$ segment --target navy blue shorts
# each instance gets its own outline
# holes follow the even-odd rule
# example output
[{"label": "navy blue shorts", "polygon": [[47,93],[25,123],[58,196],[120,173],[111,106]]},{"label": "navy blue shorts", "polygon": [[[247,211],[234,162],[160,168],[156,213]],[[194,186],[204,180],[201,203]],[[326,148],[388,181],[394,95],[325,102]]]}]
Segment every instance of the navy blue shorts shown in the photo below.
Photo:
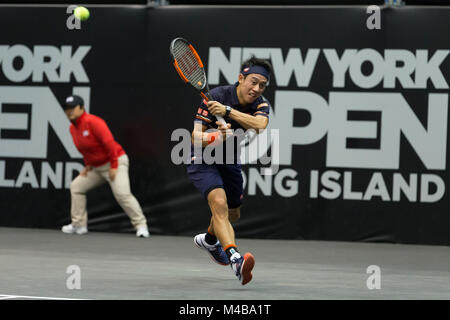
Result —
[{"label": "navy blue shorts", "polygon": [[232,209],[241,206],[243,197],[243,179],[241,171],[241,165],[237,164],[208,165],[206,164],[189,164],[187,167],[187,171],[190,179],[194,185],[203,195],[207,199],[209,192],[216,188],[223,188],[225,191],[227,199],[228,208]]}]

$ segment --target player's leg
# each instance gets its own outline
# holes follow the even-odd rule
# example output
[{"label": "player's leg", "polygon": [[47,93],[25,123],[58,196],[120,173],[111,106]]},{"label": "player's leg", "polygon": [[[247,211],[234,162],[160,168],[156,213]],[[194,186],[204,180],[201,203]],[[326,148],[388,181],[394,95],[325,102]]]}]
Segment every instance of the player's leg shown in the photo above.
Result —
[{"label": "player's leg", "polygon": [[[205,241],[208,234],[199,234],[194,239],[195,244],[199,247],[208,251],[213,259],[218,263],[226,265],[231,263],[232,270],[241,282],[242,284],[246,284],[252,279],[252,275],[251,271],[254,265],[254,259],[252,255],[247,253],[242,257],[238,251],[235,242],[234,235],[234,231],[229,221],[228,210],[230,202],[232,208],[236,208],[240,206],[243,196],[243,180],[239,165],[221,169],[222,166],[199,164],[190,164],[187,168],[188,173],[191,180],[195,186],[207,199],[211,210],[212,216],[210,224],[210,236],[215,235],[219,240],[215,245],[209,244]],[[231,196],[230,200],[227,196],[228,192]]]},{"label": "player's leg", "polygon": [[89,171],[88,171],[86,176],[78,175],[72,182],[70,186],[71,198],[71,224],[62,227],[62,231],[66,233],[75,233],[82,234],[87,233],[87,211],[86,204],[87,206],[86,194],[88,191],[106,182],[94,169]]},{"label": "player's leg", "polygon": [[[223,186],[228,209],[228,221],[233,222],[237,221],[240,217],[240,207],[242,203],[243,195],[243,180],[241,171],[240,166],[236,165],[225,165],[221,166],[218,166],[218,170],[222,178],[223,182]],[[230,228],[229,232],[235,242],[235,237],[234,230],[229,223]],[[214,225],[211,220],[210,229],[210,233],[214,235]]]},{"label": "player's leg", "polygon": [[[212,229],[215,235],[219,240],[225,251],[231,264],[232,270],[241,282],[244,285],[252,280],[252,272],[255,262],[253,255],[251,253],[247,253],[241,257],[235,241],[234,231],[229,219],[229,211],[227,201],[227,196],[224,189],[219,188],[210,192],[208,196],[208,201],[213,216],[211,222],[210,229]],[[236,218],[237,213],[241,214],[239,208],[233,208],[234,218]]]},{"label": "player's leg", "polygon": [[[229,165],[227,164],[219,168],[224,184],[224,189],[227,199],[229,221],[237,221],[240,217],[240,208],[243,198],[243,179],[240,165],[236,164]],[[255,262],[253,255],[251,253],[247,253],[241,256],[236,246],[236,245],[223,246],[231,262],[231,266],[236,275],[243,285],[252,280],[252,274],[251,272],[254,266]],[[214,224],[214,230],[216,230],[216,226]],[[234,230],[233,232],[233,239],[234,237]]]},{"label": "player's leg", "polygon": [[128,216],[132,224],[137,232],[137,236],[147,237],[149,236],[146,218],[140,205],[135,197],[131,192],[129,177],[129,160],[127,155],[122,155],[118,160],[119,163],[116,176],[113,182],[109,177],[109,166],[107,166],[107,170],[103,170],[102,173],[108,181],[114,196],[118,203]]},{"label": "player's leg", "polygon": [[[217,242],[217,237],[215,236],[213,222],[212,224],[213,218],[211,218],[210,225],[206,234],[205,239],[207,243],[213,244]],[[240,217],[240,207],[236,207],[238,208],[228,208],[228,218],[230,222],[231,223],[236,222]],[[233,238],[235,238],[234,231],[233,227],[231,230]]]},{"label": "player's leg", "polygon": [[228,212],[229,214],[229,221],[232,223],[238,221],[240,218],[240,207],[236,207],[238,208],[229,208]]},{"label": "player's leg", "polygon": [[235,246],[234,231],[229,221],[227,199],[225,191],[223,188],[217,188],[209,192],[207,199],[212,215],[211,224],[210,226],[214,234],[220,242],[224,248],[231,246]]},{"label": "player's leg", "polygon": [[[207,201],[210,194],[213,190],[219,189],[223,190],[223,182],[216,166],[203,164],[191,164],[187,166],[187,171],[190,179],[194,185],[204,196]],[[221,244],[213,233],[212,228],[208,232],[199,234],[194,237],[194,242],[196,246],[208,252],[213,261],[222,265],[229,265],[229,260],[223,249]]]}]

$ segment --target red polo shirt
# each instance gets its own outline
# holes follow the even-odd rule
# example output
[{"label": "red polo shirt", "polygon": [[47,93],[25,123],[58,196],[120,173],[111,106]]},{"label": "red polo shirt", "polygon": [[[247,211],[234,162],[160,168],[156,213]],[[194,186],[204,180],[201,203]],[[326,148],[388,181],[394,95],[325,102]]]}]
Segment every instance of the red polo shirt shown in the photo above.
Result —
[{"label": "red polo shirt", "polygon": [[70,125],[70,131],[75,145],[79,152],[83,155],[84,159],[85,165],[90,165],[95,167],[103,165],[109,162],[111,164],[111,168],[118,168],[118,157],[126,153],[125,152],[122,147],[114,140],[113,136],[104,120],[94,115],[85,112],[75,121],[77,122]]}]

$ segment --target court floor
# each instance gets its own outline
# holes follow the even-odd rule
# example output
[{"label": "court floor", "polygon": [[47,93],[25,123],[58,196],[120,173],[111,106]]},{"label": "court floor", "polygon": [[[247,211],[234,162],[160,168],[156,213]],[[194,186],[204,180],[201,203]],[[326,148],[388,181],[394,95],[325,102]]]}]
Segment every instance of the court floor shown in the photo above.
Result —
[{"label": "court floor", "polygon": [[410,299],[450,299],[450,247],[389,244],[310,241],[238,239],[237,244],[242,253],[249,251],[254,254],[256,262],[253,272],[253,280],[243,287],[232,273],[231,267],[214,264],[206,253],[195,247],[191,237],[155,236],[145,239],[126,234],[91,232],[83,236],[64,234],[57,230],[10,228],[0,228],[0,300],[55,299],[188,300],[251,300]]}]

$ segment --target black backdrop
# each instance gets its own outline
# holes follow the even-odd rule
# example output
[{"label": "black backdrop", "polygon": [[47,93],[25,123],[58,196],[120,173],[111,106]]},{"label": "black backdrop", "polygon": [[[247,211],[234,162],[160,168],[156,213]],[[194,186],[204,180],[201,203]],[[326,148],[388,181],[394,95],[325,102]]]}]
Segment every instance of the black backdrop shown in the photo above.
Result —
[{"label": "black backdrop", "polygon": [[[428,60],[439,50],[447,50],[449,9],[421,8],[382,9],[380,29],[368,29],[366,7],[327,8],[289,8],[179,7],[91,7],[91,18],[82,24],[80,30],[67,30],[65,8],[0,8],[0,26],[12,31],[2,35],[0,45],[11,46],[22,44],[28,47],[47,45],[57,47],[72,46],[74,52],[79,46],[92,46],[82,62],[89,81],[80,83],[73,74],[69,83],[27,80],[17,83],[0,74],[1,86],[22,87],[25,96],[29,86],[48,86],[59,101],[75,87],[89,87],[90,111],[106,120],[116,138],[131,158],[130,177],[133,192],[140,202],[149,221],[151,232],[155,234],[192,235],[207,228],[210,215],[205,201],[190,183],[183,165],[173,165],[170,152],[177,142],[171,141],[171,133],[178,128],[192,129],[193,119],[199,100],[178,78],[171,65],[168,48],[173,37],[182,36],[193,42],[208,67],[217,71],[221,66],[212,52],[222,52],[226,60],[231,61],[232,52],[243,52],[253,48],[280,49],[285,63],[290,52],[300,49],[304,62],[307,52],[319,51],[309,84],[298,84],[294,75],[282,84],[283,72],[278,69],[265,95],[272,103],[274,115],[271,120],[272,129],[280,129],[281,145],[285,143],[283,132],[298,127],[308,127],[312,117],[302,109],[303,101],[289,100],[288,105],[298,108],[290,114],[280,112],[281,97],[288,92],[307,92],[320,97],[331,105],[335,94],[346,94],[350,105],[359,93],[381,94],[386,93],[401,94],[423,127],[427,130],[429,94],[447,94],[449,88],[441,88],[429,80],[420,88],[407,88],[398,79],[392,89],[382,83],[365,89],[346,72],[344,86],[333,86],[333,74],[325,55],[325,49],[334,49],[339,58],[348,50],[374,49],[383,58],[386,50],[400,49],[405,55],[419,56],[416,50],[427,50]],[[434,244],[449,244],[448,197],[444,187],[448,182],[446,149],[436,156],[446,160],[439,168],[425,165],[403,131],[399,134],[398,167],[392,168],[351,165],[332,166],[334,160],[328,149],[331,137],[329,133],[310,143],[293,145],[289,163],[281,164],[279,174],[293,173],[293,179],[277,179],[274,175],[264,187],[256,183],[258,165],[246,165],[243,170],[247,178],[246,194],[241,217],[235,228],[238,237],[362,241]],[[81,159],[69,155],[55,132],[49,129],[47,156],[39,159],[0,155],[0,176],[2,161],[5,170],[3,179],[18,181],[30,172],[23,168],[26,161],[32,162],[39,186],[34,188],[31,182],[15,187],[4,187],[0,179],[0,226],[56,228],[69,221],[70,198],[68,188],[56,188],[50,183],[45,189],[40,182],[42,161],[55,168],[56,163],[81,163]],[[88,200],[89,228],[95,230],[131,232],[130,221],[115,202],[108,186],[90,192]],[[342,188],[345,172],[352,175],[351,191],[365,193],[374,175],[385,182],[388,199],[376,194],[368,200],[346,200],[342,192],[333,199],[312,195],[312,175],[327,172],[340,176],[317,189],[332,192],[337,183]],[[391,121],[382,116],[380,111],[369,110],[348,114],[347,120],[369,121],[377,125],[376,139],[347,139],[347,148],[378,149],[386,137],[382,128],[397,124],[404,129],[412,115],[408,113]],[[393,179],[400,176],[408,181],[410,175],[417,175],[416,201],[411,201],[402,193],[398,201],[393,201]],[[420,195],[422,179],[430,175],[443,182],[444,194],[433,202],[422,202]],[[367,63],[362,65],[364,75],[369,76],[375,68],[389,74],[389,67]],[[449,60],[447,56],[439,66],[445,80],[449,78]],[[219,78],[211,87],[235,81],[219,71]],[[10,139],[16,133],[0,128],[0,139]],[[289,183],[298,184],[297,192],[283,195],[282,189],[288,190]],[[448,97],[444,99],[438,110],[448,110]],[[337,124],[329,113],[324,121]],[[377,184],[375,190],[382,194],[383,185]],[[447,112],[445,122],[445,141],[447,136]],[[420,72],[411,71],[412,80]],[[4,107],[3,112],[12,112],[11,107]],[[308,72],[304,70],[297,75],[301,78]],[[345,129],[335,125],[337,132]],[[68,173],[61,179],[70,179]]]}]

